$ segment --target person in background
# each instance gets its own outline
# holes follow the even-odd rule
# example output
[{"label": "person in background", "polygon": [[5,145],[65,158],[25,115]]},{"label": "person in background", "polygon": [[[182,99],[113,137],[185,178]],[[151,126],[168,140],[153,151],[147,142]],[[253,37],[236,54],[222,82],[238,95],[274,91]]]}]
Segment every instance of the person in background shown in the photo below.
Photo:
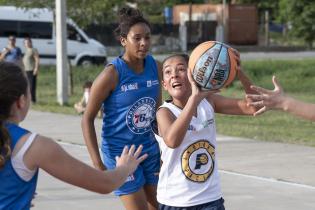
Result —
[{"label": "person in background", "polygon": [[22,67],[22,52],[20,48],[16,46],[16,38],[14,35],[10,35],[8,38],[8,43],[7,47],[4,48],[1,53],[0,57],[0,61],[2,61],[11,62],[16,64]]},{"label": "person in background", "polygon": [[272,81],[274,85],[274,90],[268,90],[261,87],[251,86],[252,89],[260,94],[247,94],[246,98],[252,100],[252,102],[248,104],[254,106],[261,108],[254,115],[258,115],[263,113],[268,110],[275,109],[284,111],[307,120],[315,121],[315,104],[305,102],[295,99],[284,93],[283,89],[277,80],[275,76],[273,76]]},{"label": "person in background", "polygon": [[30,39],[29,37],[24,39],[25,52],[23,58],[23,63],[25,71],[26,71],[27,77],[29,81],[31,94],[31,99],[33,103],[36,103],[36,89],[37,77],[39,69],[39,56],[38,51],[37,49],[33,47],[31,37]]},{"label": "person in background", "polygon": [[83,95],[80,101],[74,104],[74,107],[78,114],[83,114],[86,108],[90,94],[90,91],[92,86],[92,82],[90,81],[86,81],[83,86]]},{"label": "person in background", "polygon": [[19,123],[23,121],[29,110],[31,98],[27,79],[24,71],[16,65],[8,62],[0,62],[0,181],[0,210],[29,210],[31,206],[31,201],[34,195],[37,183],[39,167],[49,174],[63,181],[82,188],[92,191],[105,194],[110,192],[123,184],[127,178],[147,156],[147,154],[140,156],[143,147],[139,145],[138,150],[133,144],[129,150],[126,145],[120,155],[115,157],[116,163],[115,169],[106,171],[97,170],[71,156],[57,143],[51,139],[32,132],[19,126]]}]

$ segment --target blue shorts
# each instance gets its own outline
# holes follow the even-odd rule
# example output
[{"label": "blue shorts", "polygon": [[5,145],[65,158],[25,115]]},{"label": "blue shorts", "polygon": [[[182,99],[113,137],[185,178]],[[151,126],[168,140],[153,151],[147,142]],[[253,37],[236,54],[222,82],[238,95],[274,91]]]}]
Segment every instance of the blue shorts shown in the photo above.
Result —
[{"label": "blue shorts", "polygon": [[[128,176],[124,184],[119,188],[115,190],[114,189],[114,194],[118,196],[130,194],[136,192],[146,184],[151,185],[157,185],[158,181],[158,175],[160,168],[160,152],[153,154],[148,154],[148,157],[139,165],[134,173]],[[107,169],[114,169],[116,166],[116,160],[103,153],[103,162]]]},{"label": "blue shorts", "polygon": [[159,204],[159,210],[225,210],[224,204],[224,200],[225,199],[221,198],[220,199],[210,202],[207,203],[194,206],[186,207],[180,207],[168,206],[163,204]]}]

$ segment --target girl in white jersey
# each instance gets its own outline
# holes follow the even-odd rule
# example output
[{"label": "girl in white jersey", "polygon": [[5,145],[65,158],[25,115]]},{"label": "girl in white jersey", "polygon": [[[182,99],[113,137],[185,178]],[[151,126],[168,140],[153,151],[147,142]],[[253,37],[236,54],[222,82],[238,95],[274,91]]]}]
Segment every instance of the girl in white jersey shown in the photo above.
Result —
[{"label": "girl in white jersey", "polygon": [[[206,210],[224,210],[223,200],[221,191],[216,154],[216,132],[214,116],[215,112],[219,113],[239,115],[252,115],[256,110],[252,107],[248,107],[246,100],[227,98],[210,91],[200,91],[187,70],[188,56],[182,55],[173,55],[165,60],[163,64],[163,76],[162,85],[172,98],[170,101],[164,103],[159,109],[157,113],[158,133],[157,137],[160,144],[162,164],[157,191],[157,198],[160,210],[195,210],[199,209]],[[250,82],[238,66],[238,77],[244,86],[246,93],[254,93],[250,88]],[[238,62],[240,57],[236,51]]]}]

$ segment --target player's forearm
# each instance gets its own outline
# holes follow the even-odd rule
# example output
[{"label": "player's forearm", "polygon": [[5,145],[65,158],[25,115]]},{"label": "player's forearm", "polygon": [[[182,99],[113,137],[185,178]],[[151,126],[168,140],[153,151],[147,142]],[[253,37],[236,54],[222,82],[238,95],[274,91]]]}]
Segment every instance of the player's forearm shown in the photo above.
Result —
[{"label": "player's forearm", "polygon": [[187,102],[183,110],[179,116],[170,127],[169,130],[164,138],[164,140],[169,147],[174,148],[178,147],[182,142],[187,132],[190,122],[198,104],[192,97],[190,97]]},{"label": "player's forearm", "polygon": [[243,87],[245,92],[248,94],[257,94],[257,91],[256,91],[252,89],[251,90],[251,85],[253,85],[253,84],[246,74],[242,71],[244,70],[239,70],[237,74],[238,78],[242,84]]},{"label": "player's forearm", "polygon": [[89,118],[85,115],[83,115],[82,121],[81,123],[84,139],[87,146],[88,151],[90,155],[94,165],[95,166],[97,167],[98,165],[102,164],[98,147],[97,139],[95,130],[94,121],[95,120],[87,119]]},{"label": "player's forearm", "polygon": [[287,96],[288,97],[285,97],[282,103],[282,110],[290,113],[297,116],[313,121],[315,121],[315,104],[314,104],[303,102]]},{"label": "player's forearm", "polygon": [[127,167],[125,167],[119,166],[113,170],[101,171],[94,171],[91,173],[87,173],[88,177],[90,177],[91,181],[88,185],[89,186],[83,187],[92,191],[100,193],[105,194],[109,193],[121,186],[126,180],[129,174]]}]

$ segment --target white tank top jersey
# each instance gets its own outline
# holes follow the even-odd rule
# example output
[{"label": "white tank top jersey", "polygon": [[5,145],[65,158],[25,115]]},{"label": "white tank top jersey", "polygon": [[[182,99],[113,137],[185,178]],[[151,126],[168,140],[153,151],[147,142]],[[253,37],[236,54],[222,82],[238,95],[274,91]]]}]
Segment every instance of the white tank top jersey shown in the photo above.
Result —
[{"label": "white tank top jersey", "polygon": [[[200,102],[197,108],[197,117],[193,116],[188,129],[180,146],[174,149],[168,147],[160,136],[156,136],[160,146],[162,163],[157,190],[157,199],[159,203],[170,206],[185,207],[193,206],[210,202],[221,198],[222,196],[215,149],[217,145],[216,140],[216,131],[214,117],[214,112],[213,108],[208,101],[205,99]],[[183,111],[171,103],[165,102],[162,106],[168,109],[177,117]]]}]

